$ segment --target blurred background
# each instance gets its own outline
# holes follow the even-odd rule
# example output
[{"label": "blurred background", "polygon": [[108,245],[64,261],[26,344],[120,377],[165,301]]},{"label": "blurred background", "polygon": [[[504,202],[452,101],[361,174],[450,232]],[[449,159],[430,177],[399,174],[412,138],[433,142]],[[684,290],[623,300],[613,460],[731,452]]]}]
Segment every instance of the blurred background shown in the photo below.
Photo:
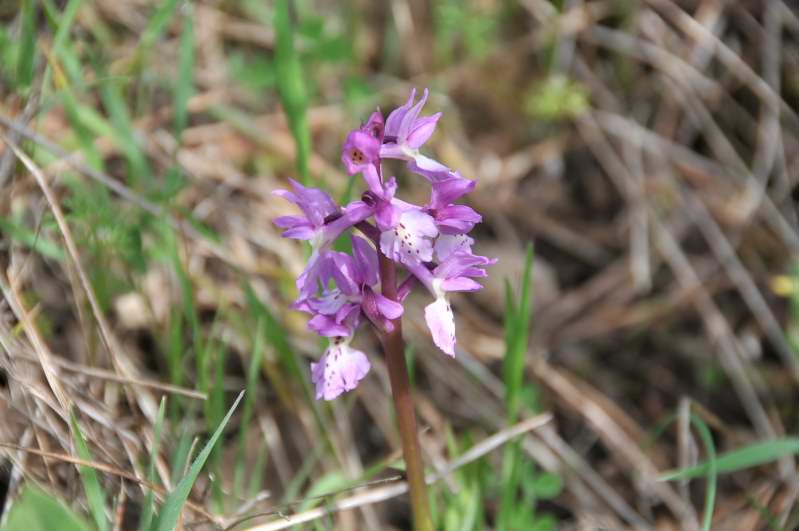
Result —
[{"label": "blurred background", "polygon": [[[270,220],[294,210],[270,193],[294,177],[344,199],[359,196],[365,186],[346,175],[339,160],[342,141],[378,106],[387,113],[404,102],[411,87],[432,91],[424,114],[444,113],[425,152],[479,183],[467,200],[485,219],[475,231],[477,253],[499,258],[480,292],[452,298],[458,329],[457,358],[449,359],[434,347],[423,320],[424,293],[410,297],[404,322],[425,462],[441,478],[430,490],[438,529],[795,529],[799,520],[795,463],[799,366],[799,156],[799,14],[791,1],[659,0],[224,1],[7,0],[0,3],[0,290],[0,502],[4,529],[409,529],[409,510],[386,370],[375,336],[364,326],[354,344],[369,355],[373,370],[355,391],[329,403],[313,400],[308,368],[326,346],[305,328],[306,316],[289,309],[309,249],[281,236]],[[424,203],[430,190],[391,164],[404,199]]]}]

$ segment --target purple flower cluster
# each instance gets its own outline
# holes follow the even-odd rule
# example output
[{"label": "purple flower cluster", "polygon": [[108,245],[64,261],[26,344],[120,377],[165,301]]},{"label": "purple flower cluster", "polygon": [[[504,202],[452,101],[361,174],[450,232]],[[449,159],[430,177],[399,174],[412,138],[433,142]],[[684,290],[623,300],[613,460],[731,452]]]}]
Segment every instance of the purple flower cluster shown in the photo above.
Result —
[{"label": "purple flower cluster", "polygon": [[[403,314],[402,303],[416,280],[426,288],[435,300],[425,307],[425,319],[435,344],[448,355],[455,356],[455,322],[447,293],[454,291],[474,291],[482,288],[473,278],[487,276],[484,267],[496,261],[471,252],[473,240],[467,235],[482,217],[471,208],[454,202],[474,189],[475,183],[419,151],[434,131],[441,114],[419,117],[428,96],[427,89],[416,104],[414,89],[405,104],[391,112],[385,121],[379,110],[374,112],[365,124],[348,134],[341,157],[349,175],[362,174],[368,189],[360,199],[341,207],[324,191],[306,187],[292,180],[292,191],[279,190],[274,193],[292,202],[302,211],[302,215],[277,217],[273,223],[284,229],[283,236],[308,241],[312,249],[306,268],[297,280],[299,296],[292,307],[312,315],[307,326],[320,335],[330,338],[330,344],[319,362],[311,364],[312,380],[316,387],[316,398],[329,400],[355,388],[371,367],[365,354],[348,346],[364,316],[382,333],[393,331],[393,322]],[[380,159],[397,159],[405,161],[410,172],[425,178],[431,185],[430,201],[424,205],[411,204],[395,197],[397,187],[396,178],[383,179]],[[405,268],[410,276],[400,287],[397,302],[381,295],[378,253]],[[351,227],[356,227],[372,241],[351,234],[352,254],[333,251],[333,242]]]}]

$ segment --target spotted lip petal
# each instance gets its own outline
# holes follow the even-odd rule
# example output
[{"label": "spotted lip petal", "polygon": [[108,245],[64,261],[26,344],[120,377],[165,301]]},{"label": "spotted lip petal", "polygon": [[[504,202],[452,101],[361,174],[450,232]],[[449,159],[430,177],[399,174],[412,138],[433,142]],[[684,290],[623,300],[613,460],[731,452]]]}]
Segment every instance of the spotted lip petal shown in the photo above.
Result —
[{"label": "spotted lip petal", "polygon": [[371,366],[364,352],[349,347],[349,339],[335,338],[318,363],[311,363],[312,380],[316,388],[316,399],[331,400],[346,392],[353,390],[369,371]]},{"label": "spotted lip petal", "polygon": [[404,211],[399,217],[398,223],[392,228],[381,233],[380,244],[381,250],[385,255],[393,260],[407,264],[412,264],[420,262],[428,262],[432,260],[433,250],[431,238],[438,236],[438,230],[435,225],[433,218],[417,208],[412,208]]},{"label": "spotted lip petal", "polygon": [[450,305],[445,297],[439,297],[425,308],[425,319],[434,342],[443,352],[450,356],[455,357],[455,352],[454,347],[456,342],[454,316]]},{"label": "spotted lip petal", "polygon": [[443,262],[449,258],[454,253],[458,251],[464,251],[471,254],[471,247],[475,241],[472,238],[464,234],[451,235],[447,234],[441,234],[436,240],[434,250],[439,262]]}]

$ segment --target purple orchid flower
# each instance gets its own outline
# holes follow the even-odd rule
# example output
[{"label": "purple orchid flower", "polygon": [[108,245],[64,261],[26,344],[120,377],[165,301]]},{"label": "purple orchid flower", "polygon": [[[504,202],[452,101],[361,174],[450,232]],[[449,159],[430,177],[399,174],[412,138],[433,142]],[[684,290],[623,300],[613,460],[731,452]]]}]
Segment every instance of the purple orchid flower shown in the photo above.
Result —
[{"label": "purple orchid flower", "polygon": [[455,353],[454,348],[456,342],[454,316],[449,300],[448,293],[454,291],[475,291],[482,289],[482,285],[471,279],[488,276],[483,267],[493,264],[497,261],[483,256],[474,255],[467,251],[459,250],[452,253],[436,267],[431,271],[423,265],[409,268],[414,274],[427,288],[435,298],[434,302],[425,307],[425,319],[434,342],[444,353],[454,357]]},{"label": "purple orchid flower", "polygon": [[376,194],[382,193],[382,181],[379,169],[379,162],[380,140],[365,131],[355,130],[348,135],[343,146],[341,159],[345,166],[349,175],[353,175],[357,173],[362,173],[370,191]]},{"label": "purple orchid flower", "polygon": [[345,392],[353,390],[369,371],[371,366],[364,352],[349,347],[350,336],[344,337],[334,337],[331,341],[329,346],[318,362],[311,364],[311,378],[316,388],[316,399],[332,400]]},{"label": "purple orchid flower", "polygon": [[[473,279],[486,276],[485,267],[497,261],[472,254],[473,238],[467,234],[483,219],[472,208],[455,202],[474,189],[475,183],[419,151],[434,131],[442,113],[419,117],[428,96],[428,90],[417,103],[414,89],[405,103],[385,118],[377,109],[363,125],[349,133],[343,146],[341,159],[349,175],[362,174],[368,188],[361,199],[340,208],[326,192],[291,181],[292,191],[280,190],[274,193],[296,204],[303,211],[301,215],[277,217],[273,222],[282,228],[284,237],[310,241],[312,251],[307,266],[297,280],[299,297],[291,307],[312,314],[307,326],[319,335],[330,338],[330,344],[319,361],[310,364],[317,399],[330,400],[355,388],[371,369],[365,353],[348,346],[359,325],[366,319],[381,333],[394,330],[394,321],[402,316],[404,299],[418,280],[435,298],[425,309],[425,319],[435,344],[448,355],[455,356],[455,322],[449,299],[450,291],[476,291],[482,287]],[[382,179],[381,158],[404,159],[411,171],[424,177],[431,185],[430,201],[422,207],[396,198],[397,184],[395,177]],[[386,259],[403,266],[410,274],[397,291],[398,301],[391,300],[379,292],[382,284],[378,269],[378,252]],[[332,250],[332,244],[342,233],[356,225],[373,242],[352,235],[352,254]],[[367,220],[374,217],[374,226]]]},{"label": "purple orchid flower", "polygon": [[463,205],[456,205],[451,203],[475,188],[475,181],[463,178],[458,175],[432,183],[431,199],[425,210],[434,218],[437,227],[442,234],[463,234],[469,232],[476,224],[481,222],[482,217],[470,207]]},{"label": "purple orchid flower", "polygon": [[372,113],[367,121],[360,129],[360,130],[365,132],[377,139],[382,144],[384,138],[385,122],[382,114],[378,108],[377,110]]},{"label": "purple orchid flower", "polygon": [[406,103],[389,114],[385,124],[385,128],[383,140],[383,145],[380,150],[380,156],[386,158],[394,158],[406,160],[414,160],[418,154],[418,150],[430,137],[434,131],[437,123],[441,116],[440,112],[430,116],[419,118],[419,114],[428,97],[429,93],[426,88],[419,102],[414,105],[416,90],[413,88]]},{"label": "purple orchid flower", "polygon": [[315,286],[314,280],[318,274],[317,260],[331,247],[333,241],[347,229],[372,215],[374,209],[362,201],[355,201],[342,208],[338,207],[329,195],[322,190],[306,187],[290,178],[293,191],[277,190],[272,193],[292,202],[301,209],[304,215],[276,217],[273,221],[277,226],[286,229],[283,233],[283,237],[310,241],[312,249],[311,256],[305,269],[297,280],[297,289],[305,296],[309,295]]},{"label": "purple orchid flower", "polygon": [[[351,334],[360,322],[361,311],[372,322],[382,330],[389,331],[393,330],[392,320],[399,318],[403,312],[402,305],[385,297],[375,289],[379,283],[377,253],[364,238],[352,236],[353,256],[339,252],[329,252],[321,263],[319,279],[325,290],[321,296],[310,298],[303,302],[300,308],[315,314],[309,322],[309,327],[320,335],[329,337],[336,336],[345,336]],[[331,279],[336,284],[334,288],[329,287]]]}]

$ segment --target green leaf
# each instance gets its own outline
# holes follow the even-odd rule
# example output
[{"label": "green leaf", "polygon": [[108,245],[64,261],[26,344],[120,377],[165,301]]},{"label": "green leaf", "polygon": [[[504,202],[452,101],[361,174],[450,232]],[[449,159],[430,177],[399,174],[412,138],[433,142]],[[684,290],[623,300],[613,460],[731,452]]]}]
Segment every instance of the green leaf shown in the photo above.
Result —
[{"label": "green leaf", "polygon": [[[100,92],[103,103],[108,112],[113,127],[110,135],[129,161],[131,171],[128,172],[132,185],[136,186],[141,183],[149,184],[152,179],[150,167],[145,156],[136,139],[134,132],[133,122],[120,85],[120,80],[116,78],[105,78],[100,84]],[[96,73],[98,77],[106,76],[104,72],[99,66]]]},{"label": "green leaf", "polygon": [[309,162],[311,147],[311,137],[306,115],[307,103],[307,92],[300,61],[294,46],[294,30],[289,11],[289,0],[276,0],[275,5],[274,21],[276,38],[275,45],[275,66],[277,75],[278,91],[285,112],[296,144],[296,162],[301,182],[307,185],[309,178]]},{"label": "green leaf", "polygon": [[170,531],[174,529],[178,521],[182,508],[189,496],[192,487],[226,425],[245,393],[242,391],[216,430],[191,466],[188,472],[164,501],[158,518],[152,529],[156,531]]},{"label": "green leaf", "polygon": [[561,492],[563,488],[563,482],[560,476],[554,473],[540,472],[533,478],[531,486],[537,498],[542,499],[551,499],[557,497]]},{"label": "green leaf", "polygon": [[7,236],[16,241],[21,243],[45,257],[61,261],[65,259],[63,248],[49,239],[45,239],[41,234],[30,229],[12,219],[0,216],[0,230]]},{"label": "green leaf", "polygon": [[[158,456],[162,428],[165,415],[165,411],[166,397],[162,397],[159,408],[154,429],[153,440],[147,477],[150,483],[155,484],[156,480],[156,473],[155,468]],[[154,494],[152,490],[148,490],[142,509],[142,513],[139,525],[139,531],[147,531],[150,529],[154,510]]]},{"label": "green leaf", "polygon": [[67,38],[78,11],[83,0],[69,0],[58,20],[58,28],[53,40],[52,49],[59,53],[63,45],[67,42]]},{"label": "green leaf", "polygon": [[530,531],[554,531],[558,529],[558,521],[553,515],[545,514],[540,516],[536,516],[535,520],[530,528],[529,526]]},{"label": "green leaf", "polygon": [[146,54],[166,28],[178,6],[178,0],[165,0],[149,20],[141,36],[139,47]]},{"label": "green leaf", "polygon": [[[788,437],[773,440],[760,442],[731,451],[720,456],[716,460],[716,471],[720,474],[733,472],[752,467],[777,461],[784,456],[799,453],[799,438]],[[708,462],[679,470],[671,471],[661,475],[660,480],[667,481],[704,477],[712,474],[712,462]]]},{"label": "green leaf", "polygon": [[234,496],[241,497],[247,463],[245,457],[246,442],[252,422],[252,416],[254,408],[254,400],[256,396],[256,388],[262,365],[264,346],[263,335],[264,322],[259,319],[256,326],[250,363],[247,375],[246,389],[247,393],[243,406],[234,476]]},{"label": "green leaf", "polygon": [[62,531],[89,531],[90,527],[76,514],[54,497],[35,487],[28,485],[11,507],[2,531],[14,531],[18,530],[33,531],[49,531],[55,529]]},{"label": "green leaf", "polygon": [[194,37],[193,14],[191,4],[187,4],[183,20],[183,26],[180,39],[178,66],[178,76],[176,82],[174,97],[174,124],[175,134],[178,139],[188,122],[188,101],[193,92],[194,48]]},{"label": "green leaf", "polygon": [[708,477],[705,500],[705,506],[702,527],[702,531],[710,531],[711,529],[717,486],[718,464],[716,457],[715,447],[710,430],[701,418],[691,413],[691,421],[699,433],[708,456]]},{"label": "green leaf", "polygon": [[[528,243],[520,295],[520,300],[516,304],[510,283],[506,282],[506,315],[505,319],[506,341],[506,349],[503,364],[503,375],[505,383],[507,416],[507,424],[513,424],[517,419],[524,378],[525,360],[527,349],[531,311],[530,305],[531,295],[531,274],[533,263],[533,245]],[[517,488],[519,484],[522,459],[519,442],[515,441],[505,445],[501,475],[501,498],[497,529],[513,529],[513,516],[516,511]]]},{"label": "green leaf", "polygon": [[20,32],[19,38],[20,40],[20,45],[18,49],[17,64],[17,80],[20,86],[29,87],[33,78],[36,41],[35,15],[36,17],[35,0],[22,0]]},{"label": "green leaf", "polygon": [[519,303],[514,305],[511,287],[506,284],[506,294],[509,298],[506,302],[506,308],[509,312],[506,318],[506,349],[503,364],[506,393],[508,424],[515,422],[518,414],[520,393],[522,388],[531,314],[530,302],[531,298],[531,274],[533,263],[533,246],[529,244],[527,249]]},{"label": "green leaf", "polygon": [[525,108],[528,114],[536,119],[553,121],[563,119],[570,119],[579,117],[587,111],[589,106],[589,96],[584,86],[561,75],[554,75],[533,86],[526,98]]},{"label": "green leaf", "polygon": [[[101,531],[108,529],[108,520],[106,514],[105,504],[106,496],[99,482],[97,471],[91,467],[83,466],[79,466],[78,469],[84,487],[91,512],[98,529]],[[74,410],[72,410],[70,417],[71,425],[78,456],[85,461],[92,461],[93,459],[87,444],[80,430]]]}]

